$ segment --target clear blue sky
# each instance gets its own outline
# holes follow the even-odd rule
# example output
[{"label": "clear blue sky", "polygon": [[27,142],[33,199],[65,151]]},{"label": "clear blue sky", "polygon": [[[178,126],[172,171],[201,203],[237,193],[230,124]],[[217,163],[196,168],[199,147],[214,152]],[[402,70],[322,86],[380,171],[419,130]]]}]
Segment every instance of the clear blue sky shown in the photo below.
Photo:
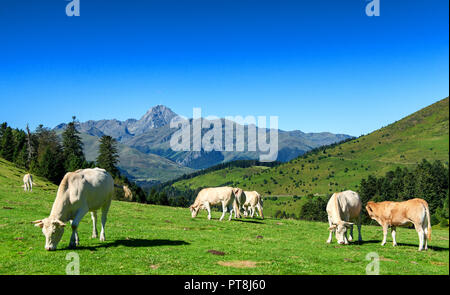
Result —
[{"label": "clear blue sky", "polygon": [[192,107],[201,107],[205,116],[266,115],[279,115],[279,128],[286,130],[298,129],[307,132],[327,131],[355,135],[371,132],[447,96],[449,92],[449,0],[380,0],[382,16],[369,18],[365,13],[366,0],[316,0],[300,1],[272,0],[182,0],[140,0],[81,0],[81,17],[67,17],[65,13],[66,0],[1,0],[0,8],[0,121],[6,121],[14,127],[25,128],[27,121],[33,129],[39,124],[51,127],[70,120],[73,114],[81,121],[115,118],[121,120],[140,117],[152,106],[163,103],[179,114],[192,117]]}]

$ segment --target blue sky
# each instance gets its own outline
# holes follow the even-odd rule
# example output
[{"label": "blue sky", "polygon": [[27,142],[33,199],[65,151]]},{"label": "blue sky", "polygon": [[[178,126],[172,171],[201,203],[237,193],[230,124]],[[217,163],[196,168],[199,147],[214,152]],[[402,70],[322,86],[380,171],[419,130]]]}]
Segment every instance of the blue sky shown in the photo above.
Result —
[{"label": "blue sky", "polygon": [[51,127],[70,120],[73,114],[81,121],[115,118],[121,120],[140,117],[153,105],[164,104],[180,115],[191,117],[193,107],[202,107],[202,115],[227,116],[279,116],[279,128],[286,130],[298,129],[307,132],[327,131],[358,136],[375,130],[447,96],[449,91],[449,2],[440,0],[380,0],[380,17],[368,17],[365,13],[366,0],[311,0],[307,1],[223,0],[147,0],[81,0],[80,17],[67,17],[65,13],[66,0],[1,0],[0,8],[0,121],[6,121],[14,127],[24,128],[28,122],[33,130],[39,123]]}]

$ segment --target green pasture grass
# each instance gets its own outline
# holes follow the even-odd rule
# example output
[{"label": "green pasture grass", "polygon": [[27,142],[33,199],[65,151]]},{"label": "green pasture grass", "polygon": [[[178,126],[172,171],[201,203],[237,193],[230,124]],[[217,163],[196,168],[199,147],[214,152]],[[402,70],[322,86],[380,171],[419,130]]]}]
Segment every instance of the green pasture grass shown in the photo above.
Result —
[{"label": "green pasture grass", "polygon": [[[24,171],[13,167],[10,163],[0,159],[0,274],[65,274],[67,265],[72,261],[66,259],[67,253],[76,252],[80,259],[80,273],[92,275],[105,274],[124,274],[167,275],[178,274],[197,275],[216,274],[269,275],[328,275],[345,274],[364,275],[368,264],[367,255],[374,251],[380,258],[380,274],[398,274],[402,275],[423,274],[449,274],[449,230],[433,229],[432,240],[429,251],[418,252],[418,236],[413,229],[399,229],[397,235],[398,247],[392,247],[391,240],[382,248],[381,244],[382,232],[380,227],[364,225],[362,230],[363,244],[338,245],[334,239],[332,244],[327,244],[328,232],[326,223],[291,220],[248,218],[219,221],[220,212],[212,211],[212,220],[207,220],[205,211],[201,211],[197,218],[192,219],[188,209],[113,201],[108,217],[105,242],[90,238],[92,232],[90,215],[86,215],[79,226],[80,246],[76,249],[67,249],[71,232],[69,225],[56,251],[49,252],[44,249],[45,239],[40,229],[32,225],[31,221],[47,217],[56,195],[57,187],[37,177],[33,192],[24,192],[20,185]],[[222,262],[234,262],[231,267]]]}]

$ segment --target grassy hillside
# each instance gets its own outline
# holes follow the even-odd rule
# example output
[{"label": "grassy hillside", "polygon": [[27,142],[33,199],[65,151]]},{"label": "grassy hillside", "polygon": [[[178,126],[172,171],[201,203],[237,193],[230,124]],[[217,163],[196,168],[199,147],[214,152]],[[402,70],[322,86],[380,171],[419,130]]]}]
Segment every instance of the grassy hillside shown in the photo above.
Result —
[{"label": "grassy hillside", "polygon": [[[256,169],[251,169],[247,172],[237,169],[224,172],[216,171],[211,175],[204,175],[175,183],[174,186],[179,188],[186,187],[194,189],[200,186],[217,186],[223,183],[224,179],[216,176],[223,175],[227,180],[234,181],[233,185],[247,189],[256,190],[266,195],[295,195],[324,194],[351,189],[356,190],[361,180],[371,174],[379,176],[383,175],[388,171],[400,167],[415,165],[424,158],[431,161],[438,160],[448,164],[449,156],[449,99],[446,98],[411,115],[369,134],[322,151],[306,154],[280,166],[260,171]],[[243,174],[249,176],[244,178]]]},{"label": "grassy hillside", "polygon": [[191,218],[188,209],[113,201],[108,218],[105,243],[91,237],[91,219],[86,215],[79,227],[80,245],[75,251],[67,249],[70,237],[70,229],[66,230],[56,252],[44,251],[44,235],[29,222],[48,216],[58,188],[38,177],[35,181],[37,185],[32,192],[25,193],[21,187],[21,177],[26,173],[0,158],[0,274],[64,274],[68,262],[65,255],[74,251],[80,256],[80,274],[298,274],[364,274],[368,262],[365,258],[368,253],[375,252],[380,256],[380,274],[449,274],[449,230],[433,230],[432,249],[425,252],[417,252],[418,241],[416,231],[408,229],[399,229],[397,235],[399,246],[394,249],[391,245],[381,246],[381,227],[363,226],[364,243],[343,246],[336,243],[326,244],[328,225],[324,223],[273,219],[248,219],[218,222],[220,213],[213,212],[213,220],[208,221],[203,210],[195,220]]}]

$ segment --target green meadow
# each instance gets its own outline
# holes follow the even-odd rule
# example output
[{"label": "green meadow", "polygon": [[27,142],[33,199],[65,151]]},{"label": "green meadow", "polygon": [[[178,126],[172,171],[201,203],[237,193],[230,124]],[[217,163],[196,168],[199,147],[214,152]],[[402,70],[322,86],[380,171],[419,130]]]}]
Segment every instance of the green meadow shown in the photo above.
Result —
[{"label": "green meadow", "polygon": [[69,261],[65,259],[70,252],[78,253],[80,260],[80,274],[124,274],[169,275],[174,274],[201,275],[205,274],[298,275],[327,275],[344,274],[365,275],[367,266],[371,261],[365,259],[370,252],[378,254],[380,274],[418,275],[449,274],[449,230],[434,228],[429,251],[418,252],[418,236],[413,229],[399,229],[397,235],[398,247],[392,247],[391,240],[384,247],[380,246],[382,235],[381,227],[362,226],[363,244],[353,243],[349,245],[326,244],[328,225],[324,223],[289,220],[248,218],[219,222],[220,213],[215,211],[212,220],[207,220],[204,210],[193,220],[188,209],[116,201],[112,203],[106,226],[106,242],[101,242],[97,239],[91,239],[92,225],[89,214],[85,216],[79,227],[80,245],[76,250],[67,248],[71,232],[69,226],[55,252],[49,252],[44,249],[45,239],[40,229],[32,225],[31,221],[47,217],[56,195],[56,186],[39,177],[35,178],[36,185],[32,192],[24,192],[21,186],[24,172],[0,158],[0,274],[22,275],[27,274],[65,274]]}]

